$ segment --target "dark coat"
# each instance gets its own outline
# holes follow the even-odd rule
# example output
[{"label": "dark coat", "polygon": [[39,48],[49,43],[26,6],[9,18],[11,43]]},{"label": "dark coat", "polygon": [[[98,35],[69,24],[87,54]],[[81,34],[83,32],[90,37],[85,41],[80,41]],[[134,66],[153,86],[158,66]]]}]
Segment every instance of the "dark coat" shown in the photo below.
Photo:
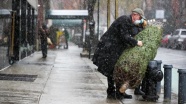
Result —
[{"label": "dark coat", "polygon": [[47,55],[47,47],[48,43],[47,42],[47,38],[49,34],[48,33],[47,28],[42,28],[44,27],[40,28],[39,27],[39,32],[41,43],[41,48],[43,56],[44,57],[48,56]]},{"label": "dark coat", "polygon": [[108,29],[103,35],[100,40],[94,53],[92,60],[95,65],[98,66],[98,71],[100,72],[107,77],[111,75],[112,77],[113,73],[114,67],[119,57],[122,53],[128,46],[133,47],[137,45],[137,39],[136,41],[133,37],[143,28],[141,28],[133,24],[131,16],[127,16],[123,15],[114,21]]},{"label": "dark coat", "polygon": [[65,28],[64,32],[66,41],[68,41],[69,37],[69,34],[67,30]]}]

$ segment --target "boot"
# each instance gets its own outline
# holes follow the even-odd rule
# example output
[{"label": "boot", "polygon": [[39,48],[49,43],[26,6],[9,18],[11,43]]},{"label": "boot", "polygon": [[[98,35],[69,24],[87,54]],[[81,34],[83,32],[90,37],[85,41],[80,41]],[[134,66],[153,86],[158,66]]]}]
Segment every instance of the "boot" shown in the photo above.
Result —
[{"label": "boot", "polygon": [[124,98],[128,99],[132,99],[132,95],[127,94],[125,93],[121,93],[117,91],[116,92],[116,99],[124,99]]},{"label": "boot", "polygon": [[132,95],[130,95],[125,93],[124,92],[123,97],[128,99],[132,99]]},{"label": "boot", "polygon": [[110,77],[107,77],[108,85],[107,94],[107,98],[110,99],[115,99],[115,90],[114,81],[112,76],[108,76]]},{"label": "boot", "polygon": [[135,87],[134,94],[137,95],[145,95],[145,94],[140,88],[140,84],[136,89]]},{"label": "boot", "polygon": [[108,88],[107,91],[107,98],[110,99],[115,99],[115,95],[116,97],[115,92],[115,87],[111,88]]}]

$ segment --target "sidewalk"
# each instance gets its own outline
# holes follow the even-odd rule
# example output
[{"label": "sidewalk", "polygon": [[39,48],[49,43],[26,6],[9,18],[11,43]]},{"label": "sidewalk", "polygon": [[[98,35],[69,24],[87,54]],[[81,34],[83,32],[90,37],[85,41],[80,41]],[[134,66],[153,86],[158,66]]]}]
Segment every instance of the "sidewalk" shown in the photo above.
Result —
[{"label": "sidewalk", "polygon": [[[40,58],[42,57],[41,52],[36,52],[32,55],[18,62],[6,69],[0,71],[0,74],[16,74],[17,76],[12,80],[0,80],[0,104],[59,104],[177,104],[177,97],[173,95],[171,102],[163,102],[163,90],[158,101],[156,102],[152,102],[142,101],[142,97],[133,95],[133,91],[134,90],[127,90],[127,94],[132,94],[134,99],[123,99],[122,101],[116,100],[112,100],[106,99],[106,95],[107,83],[106,78],[98,72],[96,70],[96,66],[92,64],[91,60],[87,58],[81,58],[80,55],[82,49],[75,45],[71,43],[69,45],[69,49],[65,49],[49,50],[48,55],[46,59]],[[24,78],[22,80],[28,79],[25,81],[19,80],[18,75],[22,75]],[[38,76],[34,78],[26,77],[28,75]]]}]

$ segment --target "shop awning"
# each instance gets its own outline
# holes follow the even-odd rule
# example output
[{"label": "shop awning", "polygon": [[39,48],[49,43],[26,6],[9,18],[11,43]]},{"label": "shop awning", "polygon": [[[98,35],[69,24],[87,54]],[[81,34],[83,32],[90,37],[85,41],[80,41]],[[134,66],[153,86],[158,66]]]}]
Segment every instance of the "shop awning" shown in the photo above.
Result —
[{"label": "shop awning", "polygon": [[37,10],[38,6],[38,0],[27,0],[30,5],[35,9]]},{"label": "shop awning", "polygon": [[49,10],[46,14],[45,18],[48,19],[83,19],[88,17],[88,10]]},{"label": "shop awning", "polygon": [[6,17],[11,17],[11,10],[5,9],[0,9],[0,18],[6,18],[4,17],[8,18]]},{"label": "shop awning", "polygon": [[82,24],[82,19],[75,19],[77,20],[71,19],[56,19],[52,20],[53,25],[55,25],[65,27],[77,26],[81,26]]}]

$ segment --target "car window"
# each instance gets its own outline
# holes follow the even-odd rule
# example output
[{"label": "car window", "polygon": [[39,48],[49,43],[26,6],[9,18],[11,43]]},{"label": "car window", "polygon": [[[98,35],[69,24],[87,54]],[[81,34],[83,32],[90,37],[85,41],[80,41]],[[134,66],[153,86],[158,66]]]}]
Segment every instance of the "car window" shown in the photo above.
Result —
[{"label": "car window", "polygon": [[182,35],[186,35],[186,31],[182,31],[181,34]]},{"label": "car window", "polygon": [[167,38],[170,38],[171,36],[172,35],[167,35]]},{"label": "car window", "polygon": [[179,33],[179,31],[175,31],[175,33],[174,31],[172,35],[178,35]]}]

